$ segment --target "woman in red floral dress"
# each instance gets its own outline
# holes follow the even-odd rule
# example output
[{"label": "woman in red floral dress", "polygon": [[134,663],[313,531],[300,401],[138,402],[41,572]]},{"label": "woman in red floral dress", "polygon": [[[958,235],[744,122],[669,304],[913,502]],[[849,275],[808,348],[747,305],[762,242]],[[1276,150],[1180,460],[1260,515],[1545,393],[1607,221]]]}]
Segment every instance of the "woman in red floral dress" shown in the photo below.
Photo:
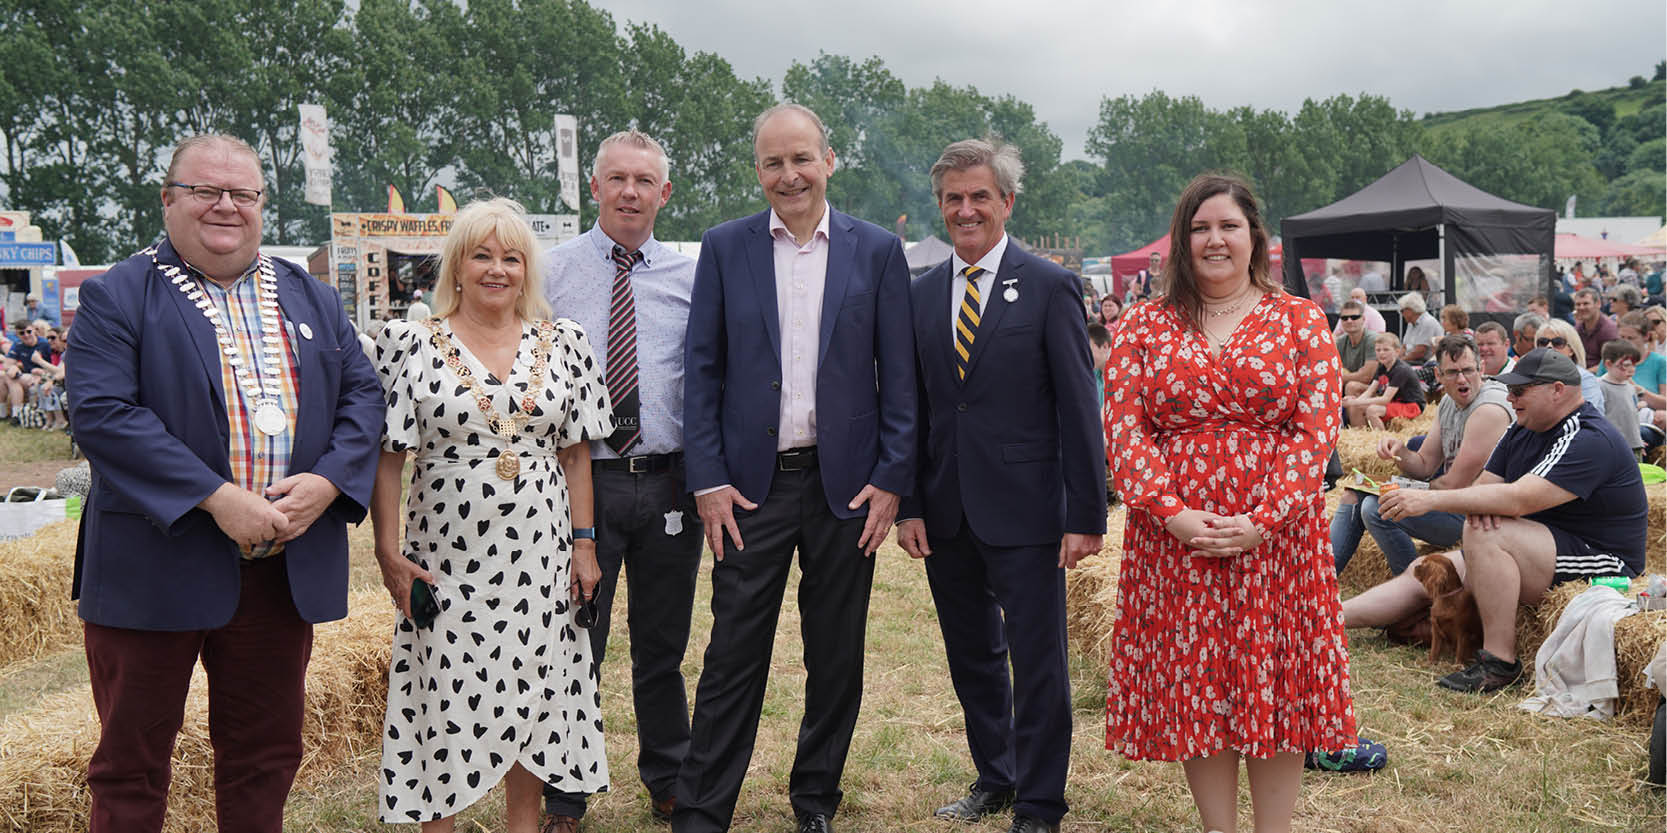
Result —
[{"label": "woman in red floral dress", "polygon": [[1128,512],[1120,579],[1118,617],[1111,648],[1106,746],[1132,759],[1181,761],[1205,829],[1231,832],[1236,826],[1239,759],[1246,759],[1257,833],[1289,830],[1306,750],[1348,748],[1356,742],[1344,631],[1324,512],[1322,476],[1339,427],[1340,363],[1324,313],[1310,301],[1283,294],[1269,274],[1266,235],[1253,196],[1241,179],[1203,174],[1184,190],[1172,222],[1164,297],[1126,311],[1116,332],[1107,372],[1109,460]]}]

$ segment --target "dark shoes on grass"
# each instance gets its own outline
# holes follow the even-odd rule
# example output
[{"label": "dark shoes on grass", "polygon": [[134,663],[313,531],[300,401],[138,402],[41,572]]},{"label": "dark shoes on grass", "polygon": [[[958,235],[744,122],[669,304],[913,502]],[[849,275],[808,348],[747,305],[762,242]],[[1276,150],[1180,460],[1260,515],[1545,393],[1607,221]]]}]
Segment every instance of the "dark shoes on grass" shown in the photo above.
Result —
[{"label": "dark shoes on grass", "polygon": [[1377,771],[1387,764],[1387,751],[1384,745],[1359,736],[1357,746],[1334,752],[1310,752],[1305,756],[1304,765],[1306,769],[1345,773]]},{"label": "dark shoes on grass", "polygon": [[1476,693],[1491,692],[1513,684],[1521,677],[1523,670],[1520,660],[1507,662],[1493,655],[1484,649],[1478,649],[1474,663],[1462,671],[1454,672],[1438,680],[1438,686],[1459,692]]},{"label": "dark shoes on grass", "polygon": [[935,818],[972,823],[978,821],[985,816],[1002,812],[1011,807],[1015,799],[1015,791],[985,791],[974,785],[969,790],[968,795],[948,805],[938,808],[934,813]]}]

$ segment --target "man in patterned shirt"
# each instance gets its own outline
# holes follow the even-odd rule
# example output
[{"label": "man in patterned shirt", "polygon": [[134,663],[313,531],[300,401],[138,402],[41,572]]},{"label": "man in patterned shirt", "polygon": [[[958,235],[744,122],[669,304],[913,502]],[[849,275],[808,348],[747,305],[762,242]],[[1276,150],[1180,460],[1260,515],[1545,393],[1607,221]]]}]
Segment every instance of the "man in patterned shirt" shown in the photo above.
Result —
[{"label": "man in patterned shirt", "polygon": [[197,136],[176,147],[161,191],[166,239],[83,284],[68,361],[70,405],[78,439],[93,469],[76,556],[76,581],[92,690],[102,729],[88,771],[92,833],[162,829],[173,746],[194,666],[200,658],[207,673],[219,830],[281,832],[284,803],[302,755],[303,684],[314,624],[346,615],[347,526],[366,515],[384,409],[379,384],[332,289],[288,263],[260,256],[263,173],[254,149],[230,136]]}]

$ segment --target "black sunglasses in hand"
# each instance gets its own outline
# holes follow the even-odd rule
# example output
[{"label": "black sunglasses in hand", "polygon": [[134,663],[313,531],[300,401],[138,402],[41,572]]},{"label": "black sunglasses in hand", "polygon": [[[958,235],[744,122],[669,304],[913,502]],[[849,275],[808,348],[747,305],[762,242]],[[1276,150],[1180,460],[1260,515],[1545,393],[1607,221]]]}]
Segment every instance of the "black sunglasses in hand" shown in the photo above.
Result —
[{"label": "black sunglasses in hand", "polygon": [[574,623],[578,628],[588,629],[596,625],[599,619],[599,610],[594,596],[584,600],[577,608],[574,615]]}]

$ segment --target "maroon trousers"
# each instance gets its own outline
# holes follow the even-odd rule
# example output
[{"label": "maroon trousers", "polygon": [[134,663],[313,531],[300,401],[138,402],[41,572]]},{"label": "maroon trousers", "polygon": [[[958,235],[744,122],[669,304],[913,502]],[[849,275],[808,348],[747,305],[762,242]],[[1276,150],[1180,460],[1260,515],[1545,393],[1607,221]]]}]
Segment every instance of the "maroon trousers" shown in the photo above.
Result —
[{"label": "maroon trousers", "polygon": [[239,606],[228,624],[215,630],[175,632],[133,630],[83,623],[93,697],[102,725],[101,739],[89,762],[88,783],[92,798],[90,833],[146,833],[162,829],[171,772],[170,757],[183,716],[192,670],[200,657],[208,678],[210,734],[214,755],[217,821],[223,833],[281,833],[284,804],[302,756],[301,733],[305,671],[312,647],[312,625],[299,617],[290,592],[282,555],[247,563],[243,568]]}]

